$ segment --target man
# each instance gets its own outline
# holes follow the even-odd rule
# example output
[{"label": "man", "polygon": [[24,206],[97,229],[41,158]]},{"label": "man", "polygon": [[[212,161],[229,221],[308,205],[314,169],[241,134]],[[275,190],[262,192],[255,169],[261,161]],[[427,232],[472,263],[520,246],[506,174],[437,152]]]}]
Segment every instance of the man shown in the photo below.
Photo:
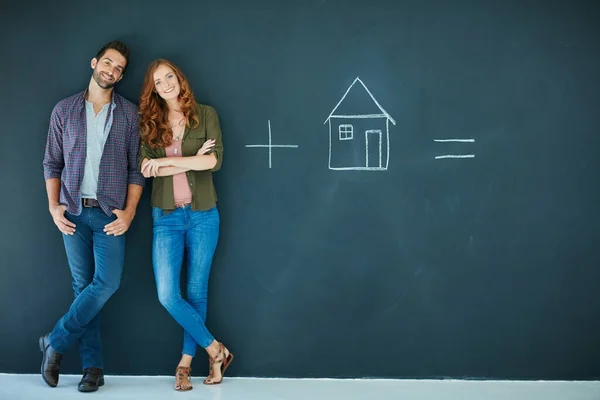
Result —
[{"label": "man", "polygon": [[39,343],[43,356],[41,372],[44,382],[53,388],[58,384],[60,364],[63,354],[78,341],[84,376],[78,386],[79,391],[86,392],[96,391],[104,382],[99,325],[99,315],[104,305],[119,286],[125,257],[125,233],[131,224],[146,180],[138,170],[139,126],[136,106],[115,92],[113,88],[122,78],[128,63],[129,51],[126,45],[116,40],[106,44],[91,61],[93,73],[86,90],[58,102],[52,111],[43,164],[50,212],[54,222],[62,234],[68,262],[73,279],[74,299],[67,313],[58,321],[52,332],[41,337]]}]

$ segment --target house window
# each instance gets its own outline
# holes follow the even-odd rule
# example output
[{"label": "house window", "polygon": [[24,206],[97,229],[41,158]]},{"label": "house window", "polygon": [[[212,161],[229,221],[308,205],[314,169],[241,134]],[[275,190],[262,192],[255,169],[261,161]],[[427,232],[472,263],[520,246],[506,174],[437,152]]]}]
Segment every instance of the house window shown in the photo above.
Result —
[{"label": "house window", "polygon": [[339,127],[339,140],[352,140],[353,138],[353,125],[349,124],[341,124]]}]

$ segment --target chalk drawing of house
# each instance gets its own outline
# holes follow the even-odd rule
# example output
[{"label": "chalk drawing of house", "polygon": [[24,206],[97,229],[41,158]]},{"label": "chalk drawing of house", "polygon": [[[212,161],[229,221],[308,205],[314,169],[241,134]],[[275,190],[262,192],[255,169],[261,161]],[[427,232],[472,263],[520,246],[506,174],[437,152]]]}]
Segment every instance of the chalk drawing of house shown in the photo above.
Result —
[{"label": "chalk drawing of house", "polygon": [[361,79],[357,77],[327,118],[324,123],[329,123],[329,170],[350,170],[383,171],[388,169],[390,153],[389,130],[389,123],[396,125],[395,121],[380,105]]}]

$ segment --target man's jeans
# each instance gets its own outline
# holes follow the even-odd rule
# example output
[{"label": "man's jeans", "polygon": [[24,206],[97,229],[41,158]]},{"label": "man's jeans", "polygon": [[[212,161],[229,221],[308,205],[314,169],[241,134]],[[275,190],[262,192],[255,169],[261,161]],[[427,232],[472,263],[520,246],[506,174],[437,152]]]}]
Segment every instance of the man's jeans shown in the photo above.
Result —
[{"label": "man's jeans", "polygon": [[100,313],[104,305],[114,292],[118,289],[123,269],[125,254],[125,236],[109,236],[103,230],[106,225],[117,219],[115,215],[109,217],[99,208],[84,208],[80,216],[76,216],[66,212],[65,217],[76,225],[74,235],[62,235],[73,280],[73,287],[75,298],[68,311],[57,323],[49,338],[51,346],[60,353],[64,353],[78,341],[83,368],[103,368],[99,323]]},{"label": "man's jeans", "polygon": [[[213,256],[218,242],[220,218],[216,207],[206,211],[193,211],[188,204],[185,208],[178,208],[166,215],[160,208],[153,207],[153,265],[159,301],[171,315],[184,329],[183,354],[195,356],[197,345],[206,348],[213,342],[214,338],[205,326],[207,307],[207,299],[208,283]],[[187,301],[181,296],[180,277],[184,253],[187,253]]]}]

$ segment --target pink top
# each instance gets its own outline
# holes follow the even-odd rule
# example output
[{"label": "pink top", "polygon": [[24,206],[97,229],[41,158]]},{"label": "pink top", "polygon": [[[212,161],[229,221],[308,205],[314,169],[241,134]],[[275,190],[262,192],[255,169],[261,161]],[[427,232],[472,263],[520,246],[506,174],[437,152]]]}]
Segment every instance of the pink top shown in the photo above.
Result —
[{"label": "pink top", "polygon": [[[191,203],[192,199],[192,195],[187,178],[186,173],[180,173],[173,175],[173,185],[175,206],[184,204]],[[181,157],[181,141],[173,140],[171,145],[165,148],[167,158],[168,157]]]}]

